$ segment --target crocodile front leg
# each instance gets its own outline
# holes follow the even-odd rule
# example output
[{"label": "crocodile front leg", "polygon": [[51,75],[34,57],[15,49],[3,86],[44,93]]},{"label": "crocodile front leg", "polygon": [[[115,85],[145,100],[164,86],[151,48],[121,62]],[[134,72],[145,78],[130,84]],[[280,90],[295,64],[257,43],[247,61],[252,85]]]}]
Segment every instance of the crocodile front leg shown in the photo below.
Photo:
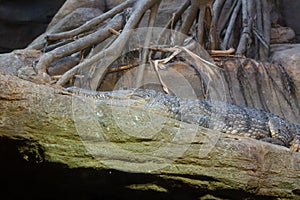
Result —
[{"label": "crocodile front leg", "polygon": [[291,141],[293,137],[291,130],[289,130],[288,123],[280,118],[276,117],[273,116],[268,122],[268,126],[271,134],[271,138],[277,139],[277,140],[281,141],[284,145],[285,146],[289,146],[289,144]]},{"label": "crocodile front leg", "polygon": [[290,143],[290,149],[291,151],[300,152],[300,135],[296,135],[292,141]]},{"label": "crocodile front leg", "polygon": [[292,151],[296,151],[299,152],[300,150],[300,135],[296,133],[298,132],[298,127],[276,116],[275,117],[273,116],[268,122],[268,126],[271,134],[271,138],[265,138],[265,141],[289,147]]}]

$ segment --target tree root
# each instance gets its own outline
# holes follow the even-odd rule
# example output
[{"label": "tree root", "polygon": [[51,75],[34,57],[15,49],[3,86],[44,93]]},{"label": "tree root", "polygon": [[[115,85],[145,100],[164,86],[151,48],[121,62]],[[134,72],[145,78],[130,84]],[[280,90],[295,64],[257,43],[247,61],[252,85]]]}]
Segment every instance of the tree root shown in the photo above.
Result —
[{"label": "tree root", "polygon": [[[62,86],[69,82],[77,74],[82,70],[86,73],[83,79],[80,80],[80,85],[86,88],[96,90],[111,65],[122,53],[134,28],[139,27],[142,20],[147,11],[151,10],[147,26],[149,28],[140,59],[142,64],[139,67],[139,72],[137,78],[137,87],[143,78],[142,74],[146,63],[150,62],[150,57],[156,55],[148,48],[151,44],[151,35],[152,31],[151,27],[155,26],[161,0],[148,0],[144,1],[128,0],[123,3],[97,17],[74,29],[64,32],[48,34],[45,38],[43,47],[39,46],[31,46],[31,48],[38,48],[46,52],[40,58],[35,68],[38,73],[44,76],[51,63],[65,57],[77,54],[82,56],[81,62],[65,73],[57,80],[56,84]],[[270,32],[270,25],[269,6],[267,0],[232,0],[228,1],[220,0],[208,0],[204,1],[194,0],[189,1],[185,1],[173,15],[171,19],[164,25],[165,29],[177,30],[184,35],[188,35],[195,39],[206,49],[210,52],[217,52],[218,56],[228,56],[227,49],[231,49],[229,54],[233,54],[232,49],[236,49],[235,53],[238,55],[266,60],[269,54]],[[170,46],[175,45],[184,46],[186,38],[181,35],[176,38],[172,35],[166,37],[166,31],[162,31],[160,36],[162,40],[158,40],[164,45]],[[93,52],[94,47],[100,44],[106,44],[99,52]],[[163,59],[171,55],[167,53],[161,53],[159,59]],[[110,61],[104,63],[103,58]],[[177,23],[182,19],[184,19],[182,23]],[[225,53],[219,52],[224,49]],[[101,67],[98,65],[101,60]]]}]

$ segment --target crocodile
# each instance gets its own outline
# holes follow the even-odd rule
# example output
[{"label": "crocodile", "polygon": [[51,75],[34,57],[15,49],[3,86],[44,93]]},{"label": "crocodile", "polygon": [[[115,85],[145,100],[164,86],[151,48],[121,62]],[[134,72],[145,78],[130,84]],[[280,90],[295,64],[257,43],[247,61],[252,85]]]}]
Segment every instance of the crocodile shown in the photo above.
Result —
[{"label": "crocodile", "polygon": [[66,90],[78,97],[92,98],[96,101],[106,101],[104,100],[114,101],[117,105],[125,101],[127,105],[133,106],[144,110],[173,118],[181,121],[194,124],[224,133],[248,137],[283,146],[290,148],[293,151],[300,152],[300,126],[289,121],[274,114],[261,110],[228,103],[224,102],[207,99],[183,98],[147,89],[138,89],[118,90],[106,92],[93,91],[74,87],[71,87]]}]

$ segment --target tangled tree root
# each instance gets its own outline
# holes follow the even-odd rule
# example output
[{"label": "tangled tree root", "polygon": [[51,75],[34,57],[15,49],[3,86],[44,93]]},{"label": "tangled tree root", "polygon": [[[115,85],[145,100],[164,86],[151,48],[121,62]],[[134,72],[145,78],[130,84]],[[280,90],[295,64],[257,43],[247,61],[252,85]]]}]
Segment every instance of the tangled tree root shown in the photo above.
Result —
[{"label": "tangled tree root", "polygon": [[[84,24],[74,29],[65,32],[51,33],[46,36],[45,39],[29,47],[41,50],[45,53],[40,58],[35,67],[36,72],[40,75],[47,76],[47,70],[52,63],[58,60],[69,56],[78,57],[79,63],[66,72],[57,80],[56,84],[62,86],[69,82],[81,69],[88,69],[88,74],[84,80],[88,84],[90,89],[97,89],[105,74],[111,65],[111,62],[106,63],[102,63],[101,67],[95,67],[103,58],[114,61],[118,59],[126,46],[131,34],[131,30],[139,27],[143,18],[148,18],[148,22],[147,26],[149,30],[145,36],[144,47],[140,49],[142,52],[139,59],[141,64],[150,63],[149,54],[154,52],[157,55],[155,47],[150,50],[152,29],[158,20],[158,12],[160,8],[161,0],[148,0],[142,1],[132,0],[128,0],[106,12],[88,21]],[[192,37],[196,41],[213,55],[220,53],[220,55],[226,55],[235,51],[235,55],[250,57],[263,60],[268,57],[270,36],[270,25],[269,6],[267,0],[231,0],[227,1],[223,0],[186,0],[182,4],[164,26],[165,30],[173,30]],[[194,52],[193,45],[190,44],[186,45],[186,37],[165,36],[166,31],[162,31],[160,37],[168,40],[161,40],[159,45],[173,49],[175,44],[186,51]],[[179,53],[175,55],[174,51],[168,51],[160,54],[160,60],[165,59],[171,56],[176,57]],[[139,65],[140,67],[137,82],[142,79],[143,65]],[[93,51],[96,47],[103,46],[97,52]],[[150,14],[146,16],[147,10],[150,10]],[[161,47],[159,51],[164,51]]]}]

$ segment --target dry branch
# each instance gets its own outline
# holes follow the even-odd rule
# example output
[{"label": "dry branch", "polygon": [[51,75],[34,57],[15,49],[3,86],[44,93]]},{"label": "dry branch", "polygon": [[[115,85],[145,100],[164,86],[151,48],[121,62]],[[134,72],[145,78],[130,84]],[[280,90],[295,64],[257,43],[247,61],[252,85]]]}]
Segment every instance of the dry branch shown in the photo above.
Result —
[{"label": "dry branch", "polygon": [[[109,67],[112,63],[111,62],[117,59],[121,54],[125,45],[133,30],[138,27],[138,25],[144,14],[147,10],[152,8],[155,5],[161,1],[159,0],[148,0],[146,1],[140,1],[136,3],[134,8],[130,15],[129,19],[128,19],[123,31],[118,37],[110,46],[79,65],[75,67],[81,69],[86,66],[95,66],[96,62],[101,60],[105,56],[108,61],[103,63],[101,67],[97,68],[96,69],[93,74],[89,74],[83,81],[85,85],[82,86],[93,90],[97,89],[97,88],[104,77]],[[63,79],[56,84],[63,85],[67,80]]]},{"label": "dry branch", "polygon": [[54,60],[68,56],[74,53],[82,50],[106,39],[110,36],[112,35],[109,30],[111,28],[118,30],[122,28],[123,27],[124,19],[122,15],[116,15],[112,20],[108,27],[99,30],[87,36],[74,41],[74,42],[69,43],[61,47],[59,47],[47,53],[42,56],[41,57],[36,67],[38,73],[44,73],[48,67]]},{"label": "dry branch", "polygon": [[147,59],[149,52],[148,48],[146,47],[149,47],[152,39],[153,29],[152,27],[154,27],[158,12],[158,9],[161,1],[158,2],[158,3],[154,5],[151,9],[151,12],[149,18],[148,25],[149,29],[146,35],[144,43],[144,47],[145,47],[142,54],[142,64],[139,68],[138,71],[136,84],[137,88],[140,86],[144,75],[145,65],[147,63]]}]

